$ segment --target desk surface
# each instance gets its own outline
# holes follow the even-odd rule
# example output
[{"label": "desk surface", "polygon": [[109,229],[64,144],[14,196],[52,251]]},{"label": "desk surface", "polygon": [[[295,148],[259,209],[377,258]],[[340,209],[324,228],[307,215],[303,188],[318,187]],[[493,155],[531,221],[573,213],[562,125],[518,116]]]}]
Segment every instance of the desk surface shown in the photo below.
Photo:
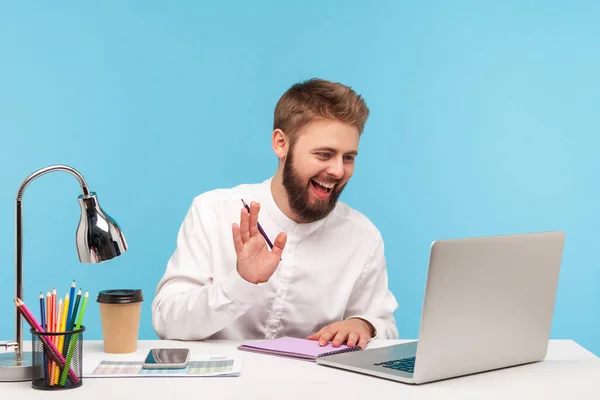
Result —
[{"label": "desk surface", "polygon": [[[395,399],[423,399],[427,398],[462,399],[560,399],[600,399],[600,359],[573,341],[569,340],[551,340],[547,358],[543,362],[510,368],[415,386],[331,368],[304,361],[237,351],[238,342],[220,341],[183,342],[177,341],[140,341],[137,353],[119,356],[103,354],[101,341],[84,341],[84,359],[104,359],[141,360],[151,347],[190,347],[192,360],[194,353],[238,353],[244,356],[242,371],[240,377],[184,378],[85,378],[82,386],[76,389],[50,392],[36,390],[31,387],[31,382],[0,383],[0,398],[21,400],[30,399],[80,399],[92,400],[154,398],[163,399],[264,399],[279,398],[287,400],[332,398],[347,399],[372,399],[375,394]],[[384,346],[405,341],[382,341],[372,341],[369,347]]]}]

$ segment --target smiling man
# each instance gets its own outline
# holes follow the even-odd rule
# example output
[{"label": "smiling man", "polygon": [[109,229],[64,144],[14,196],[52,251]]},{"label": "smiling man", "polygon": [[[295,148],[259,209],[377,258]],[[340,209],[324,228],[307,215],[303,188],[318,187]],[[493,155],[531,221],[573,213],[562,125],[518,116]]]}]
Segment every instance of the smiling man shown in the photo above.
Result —
[{"label": "smiling man", "polygon": [[[384,246],[380,233],[367,217],[338,200],[354,171],[359,143],[369,112],[364,100],[349,87],[325,80],[313,79],[294,85],[283,94],[275,108],[272,147],[279,162],[275,175],[261,183],[240,185],[229,189],[217,189],[201,194],[195,198],[181,226],[177,239],[177,246],[158,285],[152,308],[153,327],[161,338],[188,340],[213,339],[269,339],[284,336],[302,337],[337,346],[343,343],[364,347],[374,338],[393,339],[399,337],[393,314],[398,305],[388,286]],[[259,228],[270,238],[267,243]],[[249,204],[249,212],[243,205],[243,200]]]}]

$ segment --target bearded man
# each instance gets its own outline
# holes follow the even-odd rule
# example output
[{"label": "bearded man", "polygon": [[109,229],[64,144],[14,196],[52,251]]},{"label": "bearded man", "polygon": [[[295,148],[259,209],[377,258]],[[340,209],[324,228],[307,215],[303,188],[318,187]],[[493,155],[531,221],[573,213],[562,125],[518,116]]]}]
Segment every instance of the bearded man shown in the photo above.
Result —
[{"label": "bearded man", "polygon": [[211,190],[195,197],[178,233],[176,248],[158,285],[152,307],[153,328],[161,338],[182,340],[227,339],[233,340],[266,339],[288,336],[318,340],[321,345],[329,343],[336,347],[343,344],[365,348],[370,340],[399,338],[393,314],[399,305],[389,289],[383,240],[379,231],[367,217],[338,200],[354,171],[359,143],[369,112],[363,98],[348,86],[320,79],[312,79],[295,84],[284,93],[275,106],[272,148],[279,161],[274,175],[261,183],[242,184],[232,188]]}]

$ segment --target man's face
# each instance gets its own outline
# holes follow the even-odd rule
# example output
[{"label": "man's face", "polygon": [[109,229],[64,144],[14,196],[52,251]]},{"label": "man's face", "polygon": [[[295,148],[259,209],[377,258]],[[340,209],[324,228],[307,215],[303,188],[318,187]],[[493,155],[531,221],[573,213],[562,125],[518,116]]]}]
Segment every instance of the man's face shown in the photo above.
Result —
[{"label": "man's face", "polygon": [[319,119],[306,124],[298,133],[296,143],[290,146],[284,162],[283,174],[283,185],[287,192],[290,209],[304,222],[314,222],[327,216],[334,208],[341,193],[354,171],[354,162],[358,151],[359,135],[357,128],[334,120]]}]

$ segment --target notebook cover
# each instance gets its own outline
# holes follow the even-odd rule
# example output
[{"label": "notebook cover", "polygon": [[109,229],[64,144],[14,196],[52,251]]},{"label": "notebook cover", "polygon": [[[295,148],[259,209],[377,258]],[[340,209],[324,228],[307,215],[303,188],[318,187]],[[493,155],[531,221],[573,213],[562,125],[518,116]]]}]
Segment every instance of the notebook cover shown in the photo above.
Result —
[{"label": "notebook cover", "polygon": [[324,346],[320,346],[318,341],[299,338],[287,337],[282,337],[276,339],[253,342],[240,345],[237,349],[248,351],[271,354],[307,360],[315,361],[317,357],[324,355],[325,353],[336,352],[354,351],[362,349],[358,346],[349,347],[343,344],[336,348],[330,343]]}]

